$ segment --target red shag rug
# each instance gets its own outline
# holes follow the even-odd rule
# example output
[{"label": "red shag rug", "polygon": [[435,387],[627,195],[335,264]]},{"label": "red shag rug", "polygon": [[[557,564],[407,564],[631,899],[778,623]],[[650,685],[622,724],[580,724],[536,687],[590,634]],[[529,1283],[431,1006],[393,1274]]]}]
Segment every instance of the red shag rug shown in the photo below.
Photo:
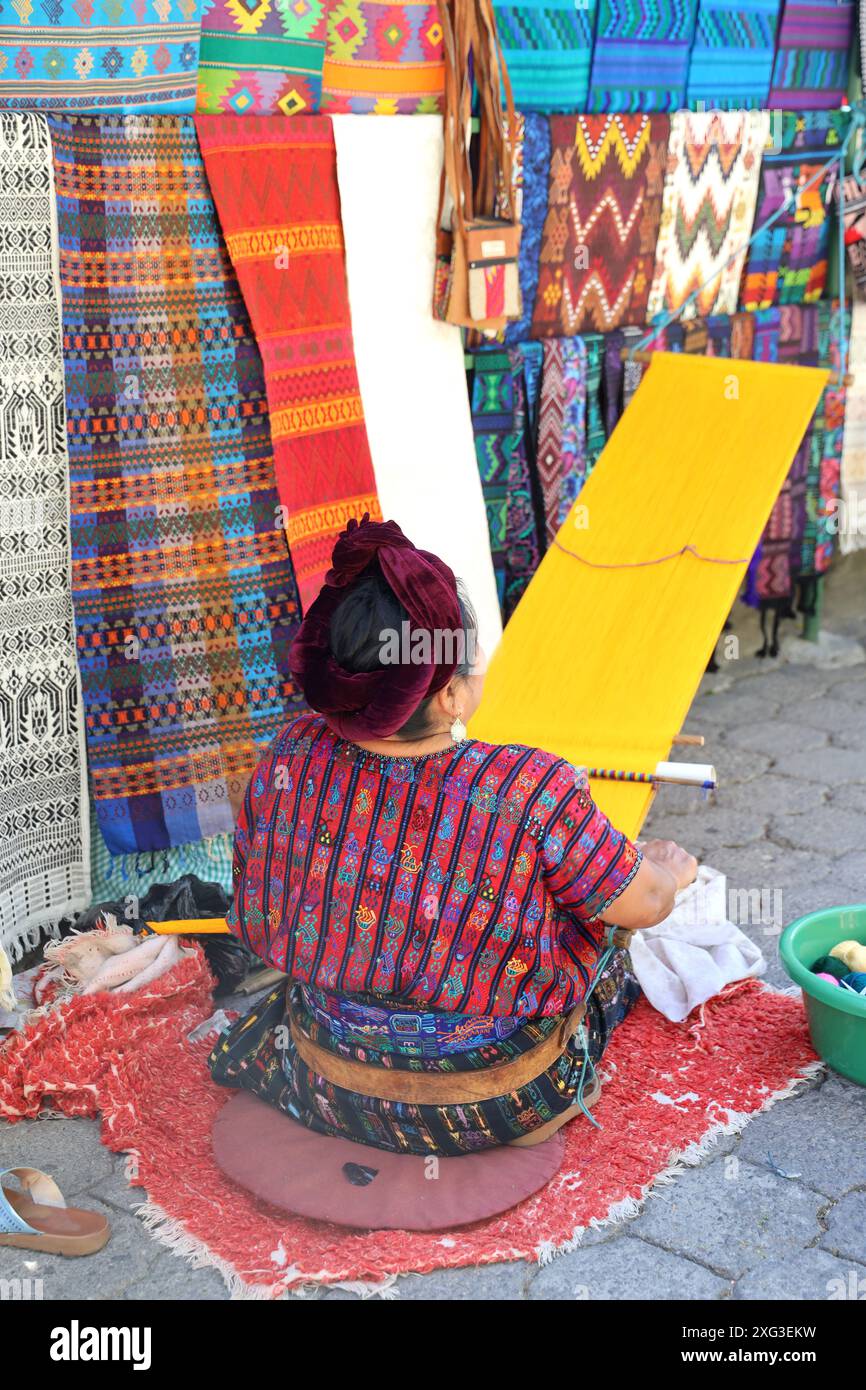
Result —
[{"label": "red shag rug", "polygon": [[544,1260],[578,1244],[586,1227],[634,1215],[655,1181],[697,1161],[719,1133],[733,1133],[820,1068],[809,1042],[801,1001],[750,980],[730,988],[681,1025],[669,1023],[643,1000],[616,1034],[604,1059],[605,1087],[595,1112],[601,1131],[580,1120],[566,1127],[566,1160],[547,1188],[503,1215],[449,1233],[359,1232],[286,1215],[232,1187],[214,1163],[210,1139],[213,1118],[234,1092],[213,1085],[205,1064],[214,1035],[190,1042],[188,1036],[212,1016],[211,980],[201,951],[146,989],[130,995],[80,997],[33,1021],[0,1050],[0,1116],[8,1120],[35,1117],[42,1106],[73,1116],[102,1116],[102,1140],[110,1149],[132,1154],[133,1182],[147,1190],[141,1216],[156,1238],[196,1265],[220,1268],[234,1296],[276,1298],[288,1289],[325,1283],[386,1295],[397,1274],[520,1259]]}]

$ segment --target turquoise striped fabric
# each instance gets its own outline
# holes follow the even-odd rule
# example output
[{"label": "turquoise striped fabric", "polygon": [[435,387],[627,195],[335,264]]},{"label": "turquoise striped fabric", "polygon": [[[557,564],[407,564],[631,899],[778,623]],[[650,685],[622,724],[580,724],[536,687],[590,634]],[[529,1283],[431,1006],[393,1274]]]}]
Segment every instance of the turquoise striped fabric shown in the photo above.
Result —
[{"label": "turquoise striped fabric", "polygon": [[526,0],[516,5],[498,3],[494,0],[498,33],[514,91],[516,108],[523,111],[541,110],[547,112],[584,110],[587,100],[597,0]]},{"label": "turquoise striped fabric", "polygon": [[728,109],[752,109],[766,106],[770,88],[781,0],[699,0],[697,22],[688,75],[687,103],[691,108]]},{"label": "turquoise striped fabric", "polygon": [[599,0],[597,24],[587,109],[591,112],[660,112],[677,110],[685,103],[690,51],[695,30],[698,0]]}]

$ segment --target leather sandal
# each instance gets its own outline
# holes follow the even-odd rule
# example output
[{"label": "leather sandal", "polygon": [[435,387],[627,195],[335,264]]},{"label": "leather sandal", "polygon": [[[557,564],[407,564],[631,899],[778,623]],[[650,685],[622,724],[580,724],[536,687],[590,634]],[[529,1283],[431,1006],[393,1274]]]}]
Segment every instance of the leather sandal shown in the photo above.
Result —
[{"label": "leather sandal", "polygon": [[[106,1217],[96,1212],[67,1206],[58,1186],[50,1176],[35,1168],[17,1167],[0,1171],[0,1247],[11,1247],[67,1256],[82,1256],[92,1254],[104,1247],[111,1235],[110,1225]],[[18,1179],[21,1190],[5,1186],[4,1179],[11,1176]]]}]

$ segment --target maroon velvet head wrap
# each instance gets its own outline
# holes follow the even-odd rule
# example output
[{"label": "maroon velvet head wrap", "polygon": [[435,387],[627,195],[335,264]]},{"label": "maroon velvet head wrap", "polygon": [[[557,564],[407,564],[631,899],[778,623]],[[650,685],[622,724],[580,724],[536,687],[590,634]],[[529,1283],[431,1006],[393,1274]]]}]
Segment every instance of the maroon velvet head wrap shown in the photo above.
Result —
[{"label": "maroon velvet head wrap", "polygon": [[418,629],[431,634],[430,655],[435,658],[437,644],[431,640],[435,630],[462,631],[462,620],[455,578],[448,566],[431,553],[417,549],[394,521],[372,523],[367,515],[360,523],[352,519],[337,541],[323,587],[306,614],[291,649],[290,664],[310,707],[325,716],[328,723],[342,738],[361,740],[387,737],[399,730],[424,700],[444,687],[455,672],[457,660],[437,665],[413,661],[385,665],[371,672],[348,672],[337,663],[330,650],[330,619],[357,579],[375,561],[390,588],[408,614],[411,634]]}]

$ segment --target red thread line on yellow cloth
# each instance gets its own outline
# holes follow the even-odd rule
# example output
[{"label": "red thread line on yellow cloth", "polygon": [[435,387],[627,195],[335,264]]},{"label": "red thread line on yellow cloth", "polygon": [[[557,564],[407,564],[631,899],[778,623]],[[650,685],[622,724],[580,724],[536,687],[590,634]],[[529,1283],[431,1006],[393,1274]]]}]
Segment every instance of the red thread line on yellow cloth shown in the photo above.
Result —
[{"label": "red thread line on yellow cloth", "polygon": [[672,553],[648,560],[631,562],[609,563],[592,561],[562,545],[555,537],[552,544],[563,553],[590,567],[604,569],[617,569],[655,566],[691,552],[697,559],[713,564],[730,565],[749,564],[748,558],[724,558],[707,556],[700,553],[694,545],[687,544]]}]

